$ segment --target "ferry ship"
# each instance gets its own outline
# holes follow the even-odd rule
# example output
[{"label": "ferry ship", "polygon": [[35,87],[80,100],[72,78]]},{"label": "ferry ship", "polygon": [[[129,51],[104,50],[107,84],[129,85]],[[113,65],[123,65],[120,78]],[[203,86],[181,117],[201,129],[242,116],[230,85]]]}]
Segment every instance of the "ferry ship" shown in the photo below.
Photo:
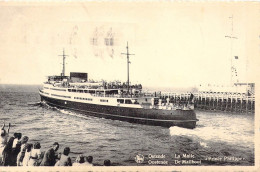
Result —
[{"label": "ferry ship", "polygon": [[127,57],[127,69],[128,79],[126,83],[116,82],[100,82],[88,81],[88,73],[83,73],[71,72],[69,76],[65,76],[65,60],[66,56],[63,49],[63,69],[61,75],[52,76],[48,76],[48,81],[44,82],[43,87],[39,92],[41,99],[41,101],[51,106],[63,109],[67,109],[79,112],[87,115],[115,120],[127,121],[127,122],[158,126],[166,127],[177,126],[192,129],[196,127],[196,123],[198,120],[194,111],[194,106],[192,102],[184,105],[173,104],[168,97],[163,101],[157,94],[147,94],[142,91],[142,85],[131,85],[129,81],[129,59],[128,44],[127,46],[127,53],[125,54]]}]

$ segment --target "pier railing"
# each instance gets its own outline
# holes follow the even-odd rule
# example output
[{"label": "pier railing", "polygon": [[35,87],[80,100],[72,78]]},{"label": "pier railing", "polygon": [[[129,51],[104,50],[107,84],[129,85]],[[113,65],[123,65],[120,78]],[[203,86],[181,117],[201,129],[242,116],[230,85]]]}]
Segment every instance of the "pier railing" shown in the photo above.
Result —
[{"label": "pier railing", "polygon": [[249,112],[254,113],[255,111],[255,96],[253,95],[249,96],[245,94],[235,93],[206,93],[198,92],[200,93],[195,93],[191,95],[191,93],[162,93],[158,96],[163,99],[167,99],[169,97],[170,101],[174,102],[175,103],[177,102],[186,103],[190,101],[194,102],[195,109],[214,110],[220,111],[237,112]]}]

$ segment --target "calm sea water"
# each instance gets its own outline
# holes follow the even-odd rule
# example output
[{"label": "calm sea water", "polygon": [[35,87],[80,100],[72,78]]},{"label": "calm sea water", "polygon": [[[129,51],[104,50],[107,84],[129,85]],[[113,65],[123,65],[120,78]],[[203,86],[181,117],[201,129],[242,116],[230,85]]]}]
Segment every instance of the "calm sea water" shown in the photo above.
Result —
[{"label": "calm sea water", "polygon": [[[154,126],[149,126],[87,116],[82,114],[66,110],[62,110],[46,106],[41,106],[33,105],[40,101],[38,93],[38,86],[0,85],[0,124],[11,122],[12,126],[10,132],[20,132],[30,138],[29,142],[33,143],[39,140],[44,151],[51,146],[53,142],[59,142],[61,146],[59,151],[61,152],[65,146],[69,146],[72,151],[70,155],[74,161],[78,154],[91,155],[94,157],[94,163],[102,165],[105,159],[110,159],[113,165],[146,165],[157,160],[163,161],[167,161],[169,165],[186,165],[176,163],[177,157],[186,154],[192,154],[194,158],[185,158],[188,160],[201,161],[201,165],[254,165],[254,114],[234,114],[218,112],[210,112],[196,111],[197,117],[200,121],[197,124],[197,128],[192,130],[176,127],[166,128]],[[142,164],[136,163],[135,158],[139,153],[146,158]],[[162,158],[157,159],[150,155],[161,155]],[[218,158],[214,160],[208,158]]]}]

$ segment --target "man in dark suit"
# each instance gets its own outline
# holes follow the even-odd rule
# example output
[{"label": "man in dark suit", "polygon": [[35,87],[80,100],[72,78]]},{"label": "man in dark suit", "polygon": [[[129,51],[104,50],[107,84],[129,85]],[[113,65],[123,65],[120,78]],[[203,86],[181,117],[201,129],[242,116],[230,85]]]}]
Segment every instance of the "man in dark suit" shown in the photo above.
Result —
[{"label": "man in dark suit", "polygon": [[55,153],[59,148],[59,144],[56,142],[55,142],[52,147],[53,148],[51,148],[45,152],[43,159],[40,165],[41,166],[54,166],[56,162],[57,156]]}]

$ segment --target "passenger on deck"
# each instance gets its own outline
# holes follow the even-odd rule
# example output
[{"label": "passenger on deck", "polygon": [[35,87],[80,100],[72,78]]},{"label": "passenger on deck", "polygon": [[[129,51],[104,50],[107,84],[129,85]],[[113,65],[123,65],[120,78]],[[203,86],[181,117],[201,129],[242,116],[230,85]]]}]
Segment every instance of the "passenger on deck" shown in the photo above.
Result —
[{"label": "passenger on deck", "polygon": [[79,155],[76,159],[76,160],[73,164],[72,166],[85,166],[85,165],[84,161],[85,163],[84,156],[83,155]]},{"label": "passenger on deck", "polygon": [[54,166],[56,162],[57,156],[56,157],[55,152],[59,149],[59,145],[58,142],[55,142],[53,145],[53,147],[46,151],[44,155],[43,159],[40,165],[43,166]]},{"label": "passenger on deck", "polygon": [[26,144],[25,148],[26,152],[25,150],[25,155],[23,159],[23,166],[28,166],[28,163],[31,155],[31,151],[33,146],[33,144]]},{"label": "passenger on deck", "polygon": [[70,148],[69,147],[65,147],[62,155],[61,156],[59,161],[56,161],[58,162],[54,165],[57,166],[72,166],[71,158],[68,156],[70,152]]},{"label": "passenger on deck", "polygon": [[104,166],[110,166],[111,165],[111,161],[107,159],[108,160],[104,160]]},{"label": "passenger on deck", "polygon": [[26,146],[29,139],[27,136],[24,136],[21,141],[21,148],[19,153],[17,157],[17,166],[22,166],[23,159],[25,155],[26,150]]},{"label": "passenger on deck", "polygon": [[41,149],[40,151],[41,146],[39,142],[37,142],[34,144],[34,148],[32,149],[30,159],[29,158],[28,166],[37,166],[39,165],[39,161],[41,153]]},{"label": "passenger on deck", "polygon": [[87,166],[93,166],[92,161],[93,163],[93,157],[92,156],[88,156],[87,158],[86,156],[86,160],[84,164]]},{"label": "passenger on deck", "polygon": [[194,95],[191,93],[190,92],[190,96],[189,101],[192,102],[193,102]]}]

